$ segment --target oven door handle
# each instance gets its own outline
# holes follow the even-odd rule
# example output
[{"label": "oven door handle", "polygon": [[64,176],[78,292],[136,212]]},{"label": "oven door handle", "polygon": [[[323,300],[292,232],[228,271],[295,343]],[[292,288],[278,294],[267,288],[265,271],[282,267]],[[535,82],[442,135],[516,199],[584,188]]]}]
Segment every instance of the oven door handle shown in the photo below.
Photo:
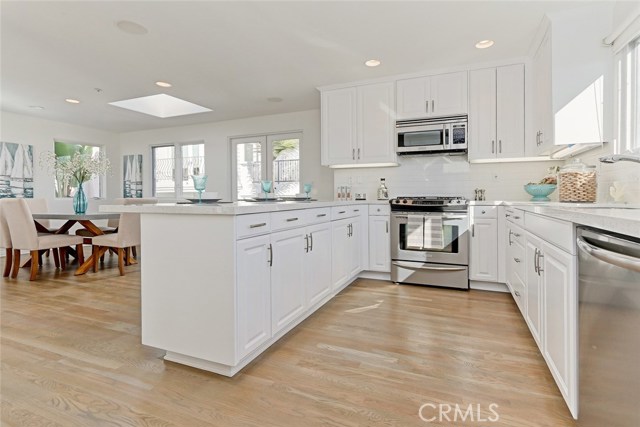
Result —
[{"label": "oven door handle", "polygon": [[414,270],[420,270],[443,271],[463,271],[467,269],[467,267],[431,267],[424,264],[420,266],[415,266],[415,265],[402,262],[394,261],[392,264],[399,267],[406,268]]}]

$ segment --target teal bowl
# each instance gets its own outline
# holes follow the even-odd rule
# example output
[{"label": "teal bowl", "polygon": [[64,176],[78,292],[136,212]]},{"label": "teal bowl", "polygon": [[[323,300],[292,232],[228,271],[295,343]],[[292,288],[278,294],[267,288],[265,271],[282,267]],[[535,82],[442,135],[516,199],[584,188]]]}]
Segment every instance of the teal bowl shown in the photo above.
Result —
[{"label": "teal bowl", "polygon": [[547,197],[558,187],[554,184],[528,184],[524,186],[525,191],[532,196],[531,201],[549,201],[551,200]]}]

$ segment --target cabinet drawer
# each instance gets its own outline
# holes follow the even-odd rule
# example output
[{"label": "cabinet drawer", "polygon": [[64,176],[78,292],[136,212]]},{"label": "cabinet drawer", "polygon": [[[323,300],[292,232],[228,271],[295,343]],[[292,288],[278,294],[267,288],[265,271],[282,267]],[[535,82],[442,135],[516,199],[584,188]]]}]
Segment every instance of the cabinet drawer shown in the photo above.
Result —
[{"label": "cabinet drawer", "polygon": [[236,237],[237,239],[269,233],[271,230],[271,221],[269,213],[263,213],[261,214],[239,215],[236,219]]},{"label": "cabinet drawer", "polygon": [[525,215],[525,224],[527,231],[531,232],[546,241],[551,243],[569,253],[573,255],[576,255],[575,244],[575,230],[573,223],[559,220],[527,212]]},{"label": "cabinet drawer", "polygon": [[384,205],[369,205],[369,215],[372,216],[389,216],[390,214],[390,207],[389,203]]},{"label": "cabinet drawer", "polygon": [[313,224],[317,224],[330,221],[331,219],[331,208],[318,208],[314,209],[308,209],[306,213],[307,219],[307,224],[309,225]]},{"label": "cabinet drawer", "polygon": [[331,208],[331,221],[336,220],[344,218],[354,217],[359,215],[364,209],[367,205],[362,205],[350,206],[345,205],[341,206],[336,206]]},{"label": "cabinet drawer", "polygon": [[[508,269],[516,274],[521,281],[525,276],[525,253],[524,246],[515,243],[507,249],[507,257]],[[513,275],[512,278],[513,281]]]},{"label": "cabinet drawer", "polygon": [[474,206],[472,209],[472,213],[475,218],[497,218],[497,214],[498,208],[497,206]]},{"label": "cabinet drawer", "polygon": [[307,210],[289,210],[291,211],[273,212],[271,214],[271,230],[276,231],[288,229],[305,226],[307,223]]},{"label": "cabinet drawer", "polygon": [[512,295],[517,305],[523,316],[525,315],[526,302],[525,299],[525,286],[521,279],[516,276],[511,283]]},{"label": "cabinet drawer", "polygon": [[507,246],[510,247],[516,244],[520,244],[523,248],[525,245],[525,234],[524,229],[512,223],[507,222]]},{"label": "cabinet drawer", "polygon": [[505,210],[505,216],[507,220],[508,221],[512,222],[521,226],[524,226],[525,222],[524,217],[524,212],[521,210],[510,207],[506,207]]}]

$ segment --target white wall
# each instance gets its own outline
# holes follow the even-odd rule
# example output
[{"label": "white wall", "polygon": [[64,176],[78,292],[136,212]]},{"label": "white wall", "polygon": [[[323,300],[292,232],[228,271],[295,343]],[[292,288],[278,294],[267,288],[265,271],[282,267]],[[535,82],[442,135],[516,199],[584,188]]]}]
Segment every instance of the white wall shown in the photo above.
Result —
[{"label": "white wall", "polygon": [[208,176],[207,191],[216,192],[227,201],[231,199],[231,167],[229,138],[233,137],[282,132],[303,131],[303,139],[301,143],[301,179],[306,182],[313,181],[315,186],[311,196],[321,199],[332,199],[333,177],[331,171],[320,165],[320,110],[305,111],[194,125],[120,134],[122,155],[133,154],[143,154],[143,191],[146,198],[152,193],[151,168],[151,146],[156,144],[204,141],[206,172]]},{"label": "white wall", "polygon": [[[106,187],[107,191],[106,198],[111,199],[120,195],[121,160],[120,149],[117,134],[96,129],[42,119],[6,112],[1,112],[0,119],[0,141],[32,145],[34,146],[34,198],[46,198],[52,211],[72,211],[72,198],[55,199],[55,190],[54,179],[39,163],[41,153],[54,150],[54,140],[102,145],[112,164],[112,171],[107,177]],[[96,211],[100,201],[89,200],[89,212]]]},{"label": "white wall", "polygon": [[[380,179],[385,177],[390,197],[401,196],[447,195],[452,196],[463,196],[473,201],[475,188],[486,188],[485,196],[487,200],[527,201],[531,198],[522,187],[529,182],[538,182],[545,176],[549,166],[559,165],[559,162],[502,163],[482,164],[469,164],[464,156],[412,156],[399,158],[400,167],[352,169],[336,169],[334,173],[335,186],[352,184],[353,192],[366,192],[368,201],[376,199]],[[552,200],[557,200],[557,194],[551,194]]]}]

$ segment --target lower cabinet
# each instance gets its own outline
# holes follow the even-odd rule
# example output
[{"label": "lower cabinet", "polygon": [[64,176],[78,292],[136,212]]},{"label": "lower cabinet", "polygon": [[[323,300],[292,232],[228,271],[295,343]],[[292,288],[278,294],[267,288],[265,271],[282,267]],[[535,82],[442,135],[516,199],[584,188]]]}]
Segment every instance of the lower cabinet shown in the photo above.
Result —
[{"label": "lower cabinet", "polygon": [[379,216],[371,215],[369,219],[369,271],[390,272],[390,220],[389,215]]},{"label": "lower cabinet", "polygon": [[469,263],[470,279],[474,280],[498,282],[498,265],[497,258],[498,246],[497,219],[475,218],[472,224],[472,230],[470,242],[470,258]]},{"label": "lower cabinet", "polygon": [[238,322],[237,330],[239,359],[244,357],[272,337],[271,323],[271,269],[269,263],[271,247],[271,239],[268,235],[237,241],[236,246],[236,278]]},{"label": "lower cabinet", "polygon": [[543,276],[537,264],[539,259],[538,255],[541,251],[542,245],[542,241],[529,233],[526,236],[525,260],[526,274],[525,272],[526,290],[526,320],[530,329],[531,333],[539,347],[542,348],[541,335],[542,326],[543,288]]},{"label": "lower cabinet", "polygon": [[361,265],[360,252],[361,224],[360,217],[346,218],[332,222],[332,289],[335,291],[347,284],[349,280],[361,271]]},{"label": "lower cabinet", "polygon": [[326,223],[318,224],[307,228],[308,238],[307,249],[305,255],[304,271],[306,291],[306,301],[307,307],[311,307],[321,302],[331,294],[332,289],[331,263],[332,242],[331,223],[327,222]]}]

